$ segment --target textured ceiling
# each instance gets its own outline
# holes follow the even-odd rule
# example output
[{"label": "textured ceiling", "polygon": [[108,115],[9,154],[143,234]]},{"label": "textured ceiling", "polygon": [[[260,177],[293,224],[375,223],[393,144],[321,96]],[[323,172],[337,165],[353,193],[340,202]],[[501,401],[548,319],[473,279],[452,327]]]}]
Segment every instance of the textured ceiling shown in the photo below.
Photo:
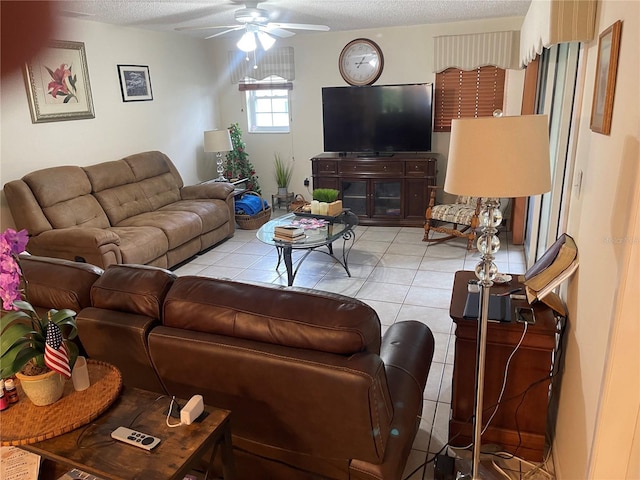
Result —
[{"label": "textured ceiling", "polygon": [[[259,7],[270,11],[270,22],[326,24],[333,31],[339,31],[452,22],[476,19],[525,15],[531,0],[270,0],[259,3]],[[58,2],[61,13],[65,15],[112,24],[164,31],[172,31],[177,27],[191,27],[235,25],[234,10],[244,7],[244,1],[234,0],[183,1],[66,0]],[[198,30],[181,33],[196,37],[205,38],[217,30]]]}]

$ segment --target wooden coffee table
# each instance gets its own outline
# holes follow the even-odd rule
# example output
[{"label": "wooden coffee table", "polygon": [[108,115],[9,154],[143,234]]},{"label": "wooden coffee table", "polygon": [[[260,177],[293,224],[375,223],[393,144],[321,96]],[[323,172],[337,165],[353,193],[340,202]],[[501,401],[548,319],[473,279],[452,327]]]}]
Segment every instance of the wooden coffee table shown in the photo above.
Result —
[{"label": "wooden coffee table", "polygon": [[[41,479],[54,479],[66,471],[76,468],[105,479],[124,480],[135,478],[139,480],[181,479],[199,464],[204,455],[212,450],[205,479],[216,454],[217,446],[221,447],[224,479],[235,479],[235,468],[232,450],[229,411],[205,406],[206,417],[189,425],[171,428],[166,425],[166,413],[171,400],[166,396],[135,388],[124,387],[122,393],[111,407],[91,424],[54,438],[19,447],[42,456],[46,461],[41,468]],[[119,426],[125,426],[161,438],[160,444],[150,452],[124,443],[112,440],[109,434]],[[170,423],[179,423],[178,419],[170,417]],[[179,400],[181,406],[187,401]]]}]

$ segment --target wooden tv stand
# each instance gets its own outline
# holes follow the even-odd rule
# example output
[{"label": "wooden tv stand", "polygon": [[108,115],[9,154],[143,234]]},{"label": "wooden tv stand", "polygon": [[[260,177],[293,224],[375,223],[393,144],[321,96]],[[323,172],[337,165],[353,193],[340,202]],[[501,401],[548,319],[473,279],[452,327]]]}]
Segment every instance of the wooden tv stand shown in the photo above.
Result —
[{"label": "wooden tv stand", "polygon": [[423,226],[431,190],[436,184],[437,165],[436,154],[431,152],[385,153],[378,156],[373,154],[353,153],[344,154],[332,153],[323,153],[311,158],[312,170],[313,188],[329,188],[338,190],[344,207],[349,209],[359,217],[359,223],[363,225],[396,226]]}]

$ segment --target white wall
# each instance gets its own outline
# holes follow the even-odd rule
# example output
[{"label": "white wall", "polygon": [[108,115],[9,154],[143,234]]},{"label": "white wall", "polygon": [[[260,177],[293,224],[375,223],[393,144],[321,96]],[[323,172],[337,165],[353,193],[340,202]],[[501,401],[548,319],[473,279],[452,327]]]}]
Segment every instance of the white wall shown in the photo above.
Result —
[{"label": "white wall", "polygon": [[[220,118],[223,125],[239,122],[251,161],[256,169],[265,199],[277,191],[273,175],[273,152],[278,152],[285,158],[293,159],[295,166],[290,191],[304,194],[309,200],[312,194],[303,185],[303,180],[312,176],[310,158],[323,151],[321,92],[321,87],[346,85],[338,71],[338,57],[343,47],[350,41],[361,36],[374,40],[381,47],[384,57],[384,69],[376,84],[392,84],[434,82],[433,63],[433,36],[508,30],[519,30],[523,19],[519,17],[444,24],[311,34],[299,34],[286,39],[278,39],[276,46],[294,46],[296,77],[291,97],[291,134],[261,134],[247,133],[244,93],[225,78],[216,83],[220,93]],[[509,71],[507,113],[519,114],[524,75],[522,71]],[[238,38],[222,37],[221,41],[211,42],[211,54],[217,71],[224,72],[228,67],[228,51],[236,48],[233,42]],[[442,158],[438,165],[439,173],[439,184],[443,184],[449,140],[449,133],[435,133],[432,138],[432,151],[441,154]]]},{"label": "white wall", "polygon": [[[131,154],[149,150],[161,150],[174,161],[187,185],[214,177],[215,164],[202,149],[203,131],[217,127],[215,118],[216,106],[212,66],[207,59],[205,42],[173,33],[160,33],[68,18],[62,23],[56,39],[84,42],[96,118],[91,119],[35,124],[31,122],[25,87],[21,72],[2,78],[1,99],[1,183],[6,183],[34,170],[57,165],[87,165],[118,159]],[[116,64],[149,65],[154,101],[123,103]],[[3,193],[0,200],[2,229],[13,224]]]},{"label": "white wall", "polygon": [[639,461],[638,419],[640,412],[640,367],[638,321],[640,302],[638,250],[640,243],[638,232],[640,189],[639,143],[640,139],[640,99],[638,82],[640,71],[637,48],[640,43],[640,4],[634,0],[604,1],[599,4],[598,35],[617,20],[623,20],[621,45],[610,136],[594,133],[589,128],[597,55],[597,39],[585,46],[587,64],[576,151],[576,172],[583,172],[581,192],[574,188],[569,215],[568,231],[577,241],[581,265],[568,287],[567,301],[569,312],[565,365],[560,392],[554,456],[559,479],[607,479],[640,478]]}]

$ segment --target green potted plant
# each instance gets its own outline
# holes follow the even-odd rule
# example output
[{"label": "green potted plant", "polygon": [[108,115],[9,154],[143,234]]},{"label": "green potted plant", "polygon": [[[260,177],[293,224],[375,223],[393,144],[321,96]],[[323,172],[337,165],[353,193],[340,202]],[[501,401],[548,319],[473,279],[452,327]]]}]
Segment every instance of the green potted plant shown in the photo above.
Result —
[{"label": "green potted plant", "polygon": [[[313,200],[319,203],[317,207],[319,213],[323,215],[335,216],[341,213],[343,208],[341,200],[337,200],[339,194],[338,190],[332,189],[320,188],[313,191]],[[314,205],[312,201],[312,212],[313,214]]]},{"label": "green potted plant", "polygon": [[227,162],[226,164],[225,177],[229,179],[246,179],[246,186],[247,190],[254,191],[261,196],[261,189],[259,185],[255,170],[252,164],[248,159],[248,154],[246,151],[246,145],[242,139],[242,132],[237,122],[229,126],[229,131],[233,148],[226,156]]},{"label": "green potted plant", "polygon": [[275,179],[277,184],[278,190],[278,195],[287,197],[288,193],[288,187],[292,177],[293,171],[293,165],[284,162],[278,153],[275,153],[274,168],[275,166]]},{"label": "green potted plant", "polygon": [[339,194],[338,190],[322,188],[318,188],[313,190],[313,199],[322,202],[330,203],[337,200]]},{"label": "green potted plant", "polygon": [[[52,309],[48,311],[45,318],[41,318],[31,304],[21,297],[27,293],[21,291],[21,273],[17,257],[25,249],[28,239],[26,229],[18,232],[12,229],[8,229],[0,235],[0,296],[4,312],[0,321],[0,377],[5,378],[15,375],[21,383],[23,390],[35,405],[45,405],[56,402],[62,395],[65,379],[70,377],[72,368],[78,355],[78,347],[70,340],[78,336],[75,319],[76,312],[68,309],[58,310]],[[68,338],[62,338],[64,333]]]}]

